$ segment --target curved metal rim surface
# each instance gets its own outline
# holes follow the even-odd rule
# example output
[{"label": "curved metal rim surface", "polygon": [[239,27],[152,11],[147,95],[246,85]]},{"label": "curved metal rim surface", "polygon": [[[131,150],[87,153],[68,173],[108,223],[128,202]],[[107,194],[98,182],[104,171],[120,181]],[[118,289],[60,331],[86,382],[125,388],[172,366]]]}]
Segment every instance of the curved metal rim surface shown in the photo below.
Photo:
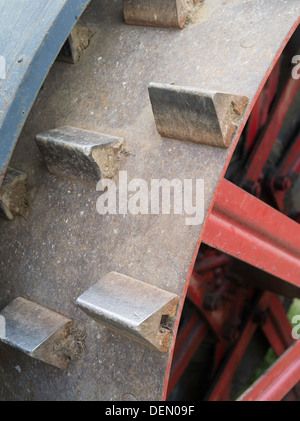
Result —
[{"label": "curved metal rim surface", "polygon": [[[29,218],[25,221],[1,222],[3,256],[0,261],[0,274],[5,281],[0,288],[1,305],[6,305],[17,293],[83,324],[87,333],[86,351],[81,360],[71,363],[67,374],[55,372],[16,354],[2,352],[11,364],[22,366],[22,372],[42,386],[33,390],[33,398],[54,399],[119,400],[134,397],[138,400],[153,400],[165,398],[175,338],[192,268],[201,240],[201,233],[205,225],[187,226],[182,215],[96,215],[95,204],[98,196],[94,189],[47,173],[33,138],[39,132],[65,125],[69,125],[123,138],[127,152],[121,161],[121,169],[128,172],[128,179],[181,178],[205,180],[205,214],[210,214],[218,184],[223,177],[239,137],[258,95],[283,49],[299,22],[300,1],[292,1],[287,9],[285,1],[233,1],[224,5],[214,1],[205,3],[196,20],[181,31],[127,26],[122,19],[121,3],[101,0],[90,5],[82,19],[98,25],[98,31],[79,63],[71,68],[62,63],[56,63],[46,80],[23,130],[11,163],[15,167],[28,173],[28,184],[32,197]],[[170,352],[163,355],[97,325],[75,306],[76,298],[112,270],[179,295],[181,299]],[[249,97],[250,104],[230,148],[224,149],[160,137],[156,130],[147,90],[150,82],[164,83],[223,91]],[[1,365],[1,376],[17,387],[15,392],[7,390],[9,397],[28,398],[21,378],[12,382],[10,371]]]},{"label": "curved metal rim surface", "polygon": [[1,110],[0,123],[0,186],[3,179],[5,170],[32,105],[52,64],[69,34],[90,0],[61,0],[54,2],[50,1],[46,2],[38,0],[25,3],[21,9],[19,2],[3,3],[1,7],[0,22],[2,30],[0,41],[0,53],[6,60],[6,78],[0,81],[0,106]]}]

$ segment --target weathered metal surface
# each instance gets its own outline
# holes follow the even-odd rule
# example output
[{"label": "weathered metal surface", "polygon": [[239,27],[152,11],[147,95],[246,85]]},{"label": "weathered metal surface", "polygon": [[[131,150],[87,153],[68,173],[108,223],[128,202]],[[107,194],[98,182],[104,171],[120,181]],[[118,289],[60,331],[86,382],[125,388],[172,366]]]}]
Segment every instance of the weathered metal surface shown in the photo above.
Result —
[{"label": "weathered metal surface", "polygon": [[27,204],[27,191],[26,184],[27,174],[21,171],[16,170],[11,168],[8,168],[0,190],[0,215],[5,217],[10,220],[13,220],[15,215],[20,215],[25,216],[26,212]]},{"label": "weathered metal surface", "polygon": [[0,56],[4,59],[5,71],[5,78],[0,79],[0,180],[1,185],[7,165],[19,135],[38,92],[53,62],[73,27],[90,0],[58,0],[54,2],[50,0],[45,1],[39,0],[24,0],[21,5],[19,0],[0,3]]},{"label": "weathered metal surface", "polygon": [[96,31],[96,27],[90,27],[83,25],[78,22],[74,27],[71,32],[62,48],[59,53],[57,60],[68,62],[74,64],[78,62],[84,50],[89,46],[91,37],[93,36]]},{"label": "weathered metal surface", "polygon": [[157,129],[162,136],[170,138],[192,141],[213,146],[224,147],[229,147],[249,100],[245,97],[226,93],[195,89],[170,85],[151,83],[149,86],[149,93]]},{"label": "weathered metal surface", "polygon": [[182,28],[186,22],[189,16],[193,13],[195,6],[200,1],[194,0],[123,0],[124,17],[127,24],[129,24],[162,27],[169,27]]},{"label": "weathered metal surface", "polygon": [[105,135],[91,131],[66,126],[51,130],[36,135],[36,142],[50,172],[56,175],[77,179],[81,181],[95,185],[102,177],[107,178],[113,178],[117,176],[119,157],[118,155],[122,147],[123,140],[119,138]]},{"label": "weathered metal surface", "polygon": [[[205,213],[211,207],[218,181],[224,173],[243,126],[259,90],[271,69],[300,13],[300,0],[290,0],[288,7],[285,1],[233,0],[224,4],[214,0],[206,1],[197,21],[180,31],[126,25],[122,19],[122,1],[101,0],[91,3],[82,20],[99,26],[81,60],[74,66],[55,63],[40,92],[14,152],[11,165],[27,173],[31,203],[28,220],[17,218],[13,221],[1,220],[0,303],[2,308],[16,296],[23,296],[83,324],[87,333],[85,350],[81,359],[69,365],[68,373],[1,349],[0,363],[1,399],[95,400],[126,399],[129,394],[139,400],[158,400],[165,396],[174,338],[169,353],[161,353],[100,326],[76,306],[76,298],[109,272],[116,271],[181,296],[174,332],[177,327],[195,253],[199,245],[202,226],[186,226],[185,215],[99,215],[96,210],[97,193],[94,188],[48,174],[33,138],[37,133],[65,125],[78,127],[123,138],[128,154],[119,168],[128,172],[128,179],[141,178],[149,182],[153,178],[205,179]],[[152,80],[159,82],[245,95],[252,103],[242,121],[230,148],[219,148],[171,139],[162,139],[156,129],[147,89]],[[21,376],[16,371],[15,366],[21,367]]]},{"label": "weathered metal surface", "polygon": [[171,328],[174,323],[177,306],[180,298],[174,294],[124,275],[114,272],[112,272],[105,276],[87,291],[82,294],[77,300],[78,306],[91,317],[98,322],[127,336],[162,352],[167,352],[170,345],[170,340],[172,332]]},{"label": "weathered metal surface", "polygon": [[0,314],[4,318],[5,324],[5,336],[1,337],[0,341],[23,352],[29,356],[65,370],[68,366],[68,361],[66,356],[56,354],[54,348],[54,344],[59,341],[63,340],[69,335],[69,328],[72,322],[71,320],[65,317],[26,299],[18,297],[2,310]]}]

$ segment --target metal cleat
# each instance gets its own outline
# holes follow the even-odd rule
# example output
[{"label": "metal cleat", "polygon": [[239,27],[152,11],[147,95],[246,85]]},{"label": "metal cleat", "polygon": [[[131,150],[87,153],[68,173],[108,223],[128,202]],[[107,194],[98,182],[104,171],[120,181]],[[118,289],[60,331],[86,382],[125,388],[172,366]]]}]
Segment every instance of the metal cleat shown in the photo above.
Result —
[{"label": "metal cleat", "polygon": [[180,86],[151,83],[148,88],[153,111],[158,132],[164,137],[185,140],[220,147],[229,147],[232,139],[237,129],[240,120],[248,103],[248,97],[219,92],[203,90]]},{"label": "metal cleat", "polygon": [[25,216],[27,207],[27,190],[26,186],[27,174],[21,171],[16,170],[11,168],[8,168],[0,190],[0,215],[10,220],[13,220],[15,215]]},{"label": "metal cleat", "polygon": [[123,0],[124,17],[127,24],[161,27],[169,27],[182,28],[185,24],[187,20],[198,8],[199,0]]},{"label": "metal cleat", "polygon": [[176,311],[179,299],[177,295],[116,272],[111,272],[105,276],[77,299],[78,306],[92,318],[96,321],[137,341],[163,352],[167,352],[169,345],[171,334],[171,327]]},{"label": "metal cleat", "polygon": [[41,133],[36,136],[36,142],[44,159],[48,169],[52,173],[56,175],[79,180],[86,183],[93,184],[98,182],[102,177],[113,179],[117,174],[119,157],[117,153],[121,150],[123,141],[121,138],[110,136],[86,130],[66,126]]},{"label": "metal cleat", "polygon": [[69,334],[69,329],[73,321],[65,317],[26,299],[19,297],[14,300],[0,312],[2,323],[0,341],[21,351],[31,357],[65,370],[68,366],[68,360],[67,356],[55,352],[54,345],[59,341],[65,340]]},{"label": "metal cleat", "polygon": [[57,58],[57,60],[75,64],[79,61],[83,51],[89,46],[90,40],[95,33],[97,29],[96,25],[91,26],[91,25],[87,26],[79,23],[77,23],[72,30],[61,50]]}]

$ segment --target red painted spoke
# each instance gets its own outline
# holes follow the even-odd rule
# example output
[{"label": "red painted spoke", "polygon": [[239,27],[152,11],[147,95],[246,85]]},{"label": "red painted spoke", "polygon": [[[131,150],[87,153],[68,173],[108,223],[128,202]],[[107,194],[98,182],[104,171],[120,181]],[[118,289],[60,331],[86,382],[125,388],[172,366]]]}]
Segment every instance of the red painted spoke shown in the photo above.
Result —
[{"label": "red painted spoke", "polygon": [[282,94],[273,107],[271,113],[268,123],[260,140],[254,149],[251,155],[249,168],[248,169],[245,178],[247,180],[257,181],[259,179],[260,175],[279,133],[286,115],[300,86],[300,79],[296,80],[291,77],[288,82]]},{"label": "red painted spoke", "polygon": [[173,362],[169,382],[167,395],[168,397],[175,386],[185,370],[195,353],[198,348],[208,332],[207,328],[205,324],[199,317],[195,311],[191,317],[189,321],[179,334],[177,338],[176,344],[174,352],[174,358]]},{"label": "red painted spoke", "polygon": [[233,184],[223,179],[217,194],[217,198],[204,230],[203,242],[232,256],[250,264],[292,284],[300,294],[300,225],[289,218]]},{"label": "red painted spoke", "polygon": [[239,365],[254,334],[258,326],[255,321],[255,315],[257,309],[264,310],[267,308],[271,294],[265,292],[261,297],[257,305],[253,310],[251,315],[238,340],[230,353],[221,365],[221,367],[217,379],[213,388],[209,394],[208,401],[218,401],[223,400],[224,395],[230,386],[233,377],[236,370]]},{"label": "red painted spoke", "polygon": [[251,151],[253,145],[256,139],[257,134],[260,128],[266,123],[270,107],[273,101],[277,91],[278,82],[279,78],[281,61],[279,59],[271,74],[264,88],[256,102],[254,107],[249,118],[248,124],[248,128],[245,141],[246,150]]},{"label": "red painted spoke", "polygon": [[288,349],[271,367],[268,371],[264,374],[238,399],[241,401],[280,401],[300,380],[300,341],[298,341]]},{"label": "red painted spoke", "polygon": [[269,319],[263,327],[262,325],[262,329],[270,345],[274,351],[277,356],[281,356],[285,351],[287,349],[278,333],[271,319]]},{"label": "red painted spoke", "polygon": [[291,334],[292,327],[289,321],[284,308],[279,299],[273,294],[270,303],[270,316],[275,326],[278,333],[282,339],[283,344],[287,349],[294,341]]},{"label": "red painted spoke", "polygon": [[298,135],[290,148],[287,153],[287,157],[283,159],[283,164],[281,168],[280,169],[280,174],[283,175],[289,175],[289,173],[294,174],[292,173],[298,174],[300,171],[300,133],[298,133]]}]

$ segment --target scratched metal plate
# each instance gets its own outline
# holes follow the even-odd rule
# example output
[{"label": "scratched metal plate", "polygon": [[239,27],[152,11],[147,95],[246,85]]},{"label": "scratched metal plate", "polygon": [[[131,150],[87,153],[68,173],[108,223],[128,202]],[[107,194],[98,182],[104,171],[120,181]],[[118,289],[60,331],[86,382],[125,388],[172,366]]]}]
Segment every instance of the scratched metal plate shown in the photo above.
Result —
[{"label": "scratched metal plate", "polygon": [[228,92],[247,96],[252,101],[300,14],[300,0],[264,0],[233,0],[229,1],[205,0],[196,22],[190,24],[183,30],[174,30],[128,26],[123,22],[121,1],[94,0],[83,16],[84,21],[98,25],[98,30],[78,64],[55,63],[40,92],[20,137],[10,165],[27,173],[30,196],[30,210],[28,219],[16,218],[13,222],[1,220],[0,303],[1,309],[17,296],[22,296],[81,323],[87,329],[86,349],[80,360],[70,363],[68,371],[61,371],[5,348],[0,347],[0,399],[35,400],[116,400],[123,399],[156,400],[163,398],[166,378],[170,365],[170,354],[163,354],[121,336],[95,323],[75,305],[76,298],[110,271],[116,271],[180,295],[183,303],[190,268],[197,249],[202,226],[185,226],[185,215],[99,216],[95,205],[99,194],[92,188],[51,175],[47,171],[34,141],[37,133],[60,126],[69,125],[123,138],[128,152],[122,159],[121,170],[128,171],[128,178],[142,178],[148,181],[152,178],[200,178],[205,180],[205,211],[212,205],[214,192],[233,151],[237,138],[229,149],[222,149],[176,140],[161,138],[157,132],[146,87],[150,82],[165,83]]}]

